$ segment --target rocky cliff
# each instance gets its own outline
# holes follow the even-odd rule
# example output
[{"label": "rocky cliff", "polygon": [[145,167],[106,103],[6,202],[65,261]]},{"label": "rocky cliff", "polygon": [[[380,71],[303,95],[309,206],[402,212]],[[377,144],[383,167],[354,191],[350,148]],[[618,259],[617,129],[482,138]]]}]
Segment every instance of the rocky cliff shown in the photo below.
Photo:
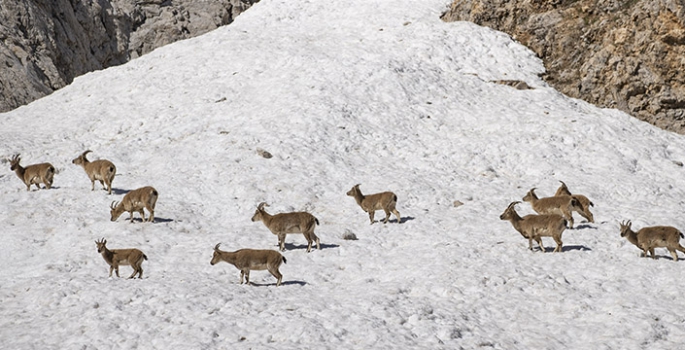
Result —
[{"label": "rocky cliff", "polygon": [[529,47],[543,59],[547,72],[544,78],[558,90],[572,97],[579,98],[600,106],[620,109],[638,118],[672,131],[685,133],[685,42],[685,3],[681,0],[455,0],[442,18],[447,21],[465,20],[508,33],[516,40]]},{"label": "rocky cliff", "polygon": [[174,41],[200,35],[218,27],[232,22],[234,18],[259,0],[34,0],[28,1],[0,0],[0,113],[28,103],[72,82],[76,76],[92,71],[123,63]]}]

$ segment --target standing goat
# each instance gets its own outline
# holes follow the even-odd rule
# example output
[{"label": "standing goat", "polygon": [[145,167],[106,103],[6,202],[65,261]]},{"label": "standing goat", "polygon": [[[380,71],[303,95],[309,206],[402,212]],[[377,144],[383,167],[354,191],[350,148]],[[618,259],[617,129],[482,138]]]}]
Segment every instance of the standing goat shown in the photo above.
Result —
[{"label": "standing goat", "polygon": [[397,222],[401,223],[400,213],[396,210],[397,196],[392,192],[385,192],[368,195],[363,195],[359,188],[360,184],[353,186],[346,194],[355,198],[356,202],[363,210],[369,214],[371,224],[374,224],[374,219],[375,211],[380,210],[384,210],[386,217],[383,222],[386,223],[389,221],[391,211],[397,218]]},{"label": "standing goat", "polygon": [[645,227],[636,232],[631,229],[631,221],[620,223],[620,229],[621,237],[625,237],[630,242],[642,250],[641,256],[646,257],[648,251],[652,258],[656,259],[653,248],[666,247],[671,254],[674,261],[678,260],[676,249],[685,253],[685,248],[679,244],[680,238],[685,238],[681,232],[677,228],[669,226],[661,226]]},{"label": "standing goat", "polygon": [[114,202],[110,205],[111,221],[116,221],[123,212],[130,212],[130,222],[133,223],[133,212],[136,211],[140,213],[143,222],[146,222],[144,211],[144,208],[148,210],[150,214],[148,222],[154,222],[154,210],[158,197],[158,193],[156,189],[150,186],[147,186],[128,192],[120,203]]},{"label": "standing goat", "polygon": [[16,175],[23,181],[29,192],[31,185],[35,184],[38,189],[40,189],[39,183],[43,183],[46,189],[50,189],[52,185],[55,172],[55,168],[49,163],[43,163],[30,165],[24,168],[20,164],[21,159],[19,153],[8,160],[10,164],[10,170],[15,171]]},{"label": "standing goat", "polygon": [[112,182],[116,173],[116,168],[113,163],[107,160],[98,160],[91,162],[85,157],[92,150],[87,150],[72,161],[73,164],[80,165],[83,167],[91,182],[92,186],[91,190],[94,190],[94,184],[97,179],[100,182],[104,189],[107,189],[109,195],[111,194],[112,188]]},{"label": "standing goat", "polygon": [[106,246],[107,241],[103,238],[99,241],[95,241],[98,253],[101,253],[104,259],[110,266],[109,277],[112,277],[112,272],[115,271],[118,278],[119,276],[119,265],[130,265],[133,269],[133,273],[128,279],[134,278],[137,273],[142,280],[143,272],[142,266],[143,260],[147,260],[147,256],[143,252],[138,249],[133,248],[131,249],[119,249],[109,250]]},{"label": "standing goat", "polygon": [[578,201],[580,208],[574,206],[572,210],[576,211],[583,217],[591,223],[594,223],[594,219],[593,215],[590,211],[590,206],[595,206],[585,195],[572,194],[569,190],[566,185],[563,181],[558,181],[562,184],[557,190],[554,196],[557,197],[570,196]]},{"label": "standing goat", "polygon": [[546,252],[542,242],[541,237],[551,237],[555,240],[556,244],[555,252],[562,252],[562,234],[566,228],[567,221],[561,216],[556,214],[536,215],[526,215],[522,219],[515,210],[515,205],[521,202],[516,201],[509,204],[506,210],[500,215],[500,219],[510,221],[513,226],[523,237],[528,239],[529,243],[529,249],[532,250],[532,241],[535,240],[538,244],[542,252]]},{"label": "standing goat", "polygon": [[304,212],[300,212],[280,213],[275,215],[271,215],[264,210],[264,206],[269,206],[265,202],[261,202],[258,206],[251,220],[254,222],[261,220],[268,229],[274,234],[278,236],[279,247],[281,251],[285,251],[285,239],[287,234],[292,233],[302,233],[308,242],[307,252],[311,252],[312,242],[315,241],[318,249],[320,250],[320,241],[314,232],[316,225],[320,225],[318,219],[311,214]]},{"label": "standing goat", "polygon": [[242,249],[232,252],[222,251],[219,249],[220,243],[215,246],[213,257],[210,264],[214,265],[220,261],[224,261],[233,265],[241,271],[240,284],[243,284],[243,276],[247,284],[249,284],[249,276],[251,270],[268,270],[277,280],[277,286],[280,286],[282,279],[282,275],[279,271],[280,263],[286,263],[286,258],[282,256],[279,252],[272,250],[264,250]]},{"label": "standing goat", "polygon": [[522,200],[531,203],[533,210],[539,214],[555,214],[563,216],[569,222],[569,228],[573,228],[572,210],[579,207],[580,205],[577,200],[570,196],[547,197],[539,199],[535,193],[535,188],[533,188],[524,196]]}]

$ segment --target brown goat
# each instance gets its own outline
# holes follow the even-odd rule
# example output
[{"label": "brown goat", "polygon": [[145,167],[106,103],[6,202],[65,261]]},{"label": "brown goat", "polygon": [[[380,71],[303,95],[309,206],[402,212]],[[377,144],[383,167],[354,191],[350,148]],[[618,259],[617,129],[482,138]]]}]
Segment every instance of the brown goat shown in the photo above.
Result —
[{"label": "brown goat", "polygon": [[554,197],[570,196],[578,201],[579,206],[575,206],[571,209],[577,212],[589,222],[594,224],[594,218],[589,208],[595,205],[585,196],[571,193],[566,185],[563,181],[558,181],[562,184],[555,193]]},{"label": "brown goat", "polygon": [[280,250],[285,252],[285,239],[287,234],[292,233],[302,233],[308,243],[307,252],[311,251],[312,244],[315,240],[318,249],[320,250],[320,241],[314,232],[316,225],[320,225],[318,219],[311,214],[306,212],[300,212],[280,213],[275,215],[271,215],[264,210],[264,206],[269,206],[265,202],[261,202],[258,206],[251,220],[254,222],[258,221],[262,221],[267,228],[274,234],[277,235]]},{"label": "brown goat", "polygon": [[532,241],[535,240],[538,244],[542,252],[545,252],[541,237],[547,236],[553,238],[557,245],[553,252],[562,252],[562,234],[566,228],[567,221],[561,216],[556,214],[536,215],[527,215],[521,218],[515,210],[515,205],[521,202],[512,202],[500,216],[501,220],[509,220],[513,226],[523,237],[528,239],[529,243],[529,249],[532,250]]},{"label": "brown goat", "polygon": [[279,252],[272,250],[264,250],[242,249],[232,252],[222,251],[219,249],[220,243],[215,246],[213,257],[210,264],[214,265],[220,261],[224,261],[233,265],[241,271],[240,284],[243,284],[243,276],[247,284],[250,284],[249,278],[251,270],[268,270],[277,280],[277,286],[281,286],[282,275],[279,271],[280,263],[286,263],[286,258],[282,256]]},{"label": "brown goat", "polygon": [[146,221],[144,212],[144,208],[148,210],[150,214],[148,222],[154,222],[154,211],[157,199],[158,199],[158,193],[156,189],[150,186],[146,186],[129,192],[126,194],[120,203],[114,202],[110,205],[111,221],[116,221],[121,214],[126,211],[130,213],[130,222],[133,222],[133,212],[136,211],[141,215],[143,223]]},{"label": "brown goat", "polygon": [[570,196],[548,197],[542,198],[538,198],[535,192],[535,188],[533,188],[524,196],[522,200],[530,203],[534,211],[540,214],[555,214],[560,215],[566,219],[569,224],[569,228],[573,228],[573,222],[572,211],[574,207],[580,206],[577,200]]},{"label": "brown goat", "polygon": [[31,185],[35,184],[38,189],[40,189],[39,183],[43,183],[46,189],[50,189],[53,183],[53,179],[55,172],[55,168],[49,163],[43,163],[30,165],[26,167],[22,167],[20,164],[21,159],[19,153],[8,160],[10,164],[10,170],[15,171],[16,175],[23,181],[29,192]]},{"label": "brown goat", "polygon": [[667,248],[675,261],[679,260],[676,251],[677,250],[685,253],[685,248],[679,242],[680,238],[685,238],[681,232],[677,228],[669,226],[661,226],[645,227],[636,232],[631,229],[631,221],[620,222],[620,227],[621,237],[625,237],[630,242],[642,250],[641,256],[646,257],[649,251],[652,258],[656,259],[654,252],[654,248],[663,247]]},{"label": "brown goat", "polygon": [[91,190],[94,191],[94,184],[97,179],[100,182],[104,189],[107,189],[109,195],[111,194],[112,188],[112,182],[116,173],[116,167],[111,161],[103,160],[90,161],[85,157],[89,153],[93,151],[87,150],[78,157],[72,160],[72,163],[83,167],[91,182]]},{"label": "brown goat", "polygon": [[129,249],[117,249],[109,250],[106,246],[107,241],[103,238],[99,241],[95,241],[98,253],[101,253],[104,259],[110,266],[109,277],[112,277],[112,272],[115,271],[118,278],[119,276],[119,265],[130,265],[133,269],[133,273],[128,279],[134,278],[137,273],[142,280],[143,273],[142,264],[143,260],[147,260],[147,256],[143,252],[138,249],[133,248]]},{"label": "brown goat", "polygon": [[392,192],[385,192],[367,195],[363,195],[359,188],[360,184],[358,184],[346,193],[349,196],[354,197],[357,203],[363,210],[369,214],[370,223],[373,224],[374,220],[375,211],[380,210],[384,210],[386,217],[383,222],[386,223],[389,221],[391,211],[397,218],[397,222],[401,224],[401,218],[400,213],[396,210],[397,196]]}]

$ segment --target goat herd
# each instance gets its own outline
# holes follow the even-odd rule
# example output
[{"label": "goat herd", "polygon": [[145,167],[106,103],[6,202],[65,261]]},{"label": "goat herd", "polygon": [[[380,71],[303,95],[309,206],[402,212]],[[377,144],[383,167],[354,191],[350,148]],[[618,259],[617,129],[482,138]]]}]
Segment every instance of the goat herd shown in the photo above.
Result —
[{"label": "goat herd", "polygon": [[[537,215],[519,216],[515,209],[519,201],[512,202],[500,216],[500,220],[508,220],[519,233],[529,241],[529,249],[533,251],[532,240],[536,241],[541,251],[545,251],[541,237],[552,237],[556,243],[555,252],[562,252],[562,234],[567,227],[573,228],[572,212],[576,211],[591,223],[595,221],[589,208],[595,205],[585,196],[571,193],[563,181],[553,197],[538,198],[533,187],[522,200],[530,203]],[[277,237],[280,250],[285,252],[285,238],[288,233],[302,233],[308,243],[307,252],[311,251],[313,242],[320,250],[320,241],[314,232],[318,219],[308,212],[294,212],[271,215],[264,210],[265,202],[259,204],[252,218],[252,222],[261,221]],[[278,267],[287,260],[279,252],[272,250],[241,249],[234,252],[221,251],[220,243],[215,246],[211,266],[223,260],[233,265],[241,271],[240,282],[249,284],[250,270],[268,270],[277,280],[277,287],[283,279]],[[654,248],[663,247],[669,249],[674,261],[678,260],[676,250],[685,253],[685,249],[678,241],[685,237],[678,229],[668,226],[645,227],[636,232],[631,229],[631,222],[620,222],[620,235],[642,250],[642,257],[649,255],[655,259]],[[116,221],[123,212],[129,212],[133,223],[133,212],[139,212],[143,222],[153,222],[155,205],[159,194],[153,187],[146,186],[127,193],[120,203],[114,202],[110,205],[111,221]],[[363,195],[357,184],[348,193],[367,214],[373,225],[375,211],[383,210],[386,216],[383,222],[388,223],[391,213],[397,217],[397,222],[401,224],[401,217],[396,208],[397,196],[391,192]],[[108,249],[104,238],[95,242],[98,250],[110,267],[109,277],[114,270],[119,278],[119,265],[130,265],[134,270],[130,278],[143,276],[142,262],[148,258],[140,249]],[[23,167],[19,164],[21,159],[18,154],[9,160],[10,167],[24,183],[28,192],[34,183],[39,190],[42,182],[48,190],[52,186],[55,169],[50,163],[35,164]],[[91,190],[94,190],[96,179],[110,195],[117,167],[108,160],[89,161],[85,156],[91,151],[87,150],[71,162],[83,167],[91,182]],[[144,209],[148,209],[149,215],[146,221]]]}]

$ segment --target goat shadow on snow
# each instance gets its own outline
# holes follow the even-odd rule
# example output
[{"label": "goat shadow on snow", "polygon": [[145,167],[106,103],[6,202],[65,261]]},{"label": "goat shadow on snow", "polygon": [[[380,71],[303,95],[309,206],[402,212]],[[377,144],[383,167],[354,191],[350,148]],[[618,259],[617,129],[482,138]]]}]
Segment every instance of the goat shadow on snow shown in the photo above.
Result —
[{"label": "goat shadow on snow", "polygon": [[[307,285],[307,283],[303,281],[282,281],[280,286],[287,285],[296,285],[303,286]],[[276,283],[255,283],[251,281],[250,285],[258,287],[272,286],[276,286]]]},{"label": "goat shadow on snow", "polygon": [[582,223],[584,224],[577,225],[573,228],[571,229],[573,230],[588,229],[592,229],[597,230],[598,228],[589,224],[590,223]]},{"label": "goat shadow on snow", "polygon": [[[656,254],[656,250],[655,252],[655,257],[657,257],[653,260],[659,260],[664,259],[668,260],[673,261],[673,260],[672,256],[668,255],[662,255]],[[640,258],[643,258],[652,260],[651,256],[640,256]],[[679,262],[683,260],[680,256],[676,262]]]},{"label": "goat shadow on snow", "polygon": [[112,193],[118,195],[126,194],[132,190],[122,189],[112,187]]},{"label": "goat shadow on snow", "polygon": [[[308,244],[299,244],[287,243],[286,241],[285,245],[286,251],[291,250],[297,249],[301,249],[305,250],[308,246]],[[320,244],[321,250],[333,248],[337,248],[340,246],[336,244],[326,244],[322,243]],[[312,251],[317,250],[316,248],[316,244],[314,242],[312,245]],[[278,244],[275,245],[278,247]]]},{"label": "goat shadow on snow", "polygon": [[[593,250],[583,245],[566,245],[562,247],[562,252],[566,252],[575,250],[582,251],[591,251]],[[546,251],[552,252],[555,249],[551,247],[548,250],[546,247]]]},{"label": "goat shadow on snow", "polygon": [[[400,222],[399,222],[400,224],[409,221],[415,220],[415,218],[410,216],[406,216],[408,217],[402,217]],[[392,219],[388,220],[388,223],[398,223],[398,220],[396,219]],[[385,220],[383,219],[379,219],[381,220],[374,220],[374,223],[381,223]]]},{"label": "goat shadow on snow", "polygon": [[[167,218],[163,218],[155,216],[154,221],[151,223],[163,223],[172,222],[175,220]],[[142,218],[138,217],[134,217],[133,220],[133,221],[138,223],[142,222]],[[126,221],[130,221],[127,217],[126,220]],[[146,216],[146,220],[148,217],[149,216]]]},{"label": "goat shadow on snow", "polygon": [[61,186],[56,186],[54,185],[49,189],[44,186],[41,186],[40,189],[36,189],[35,187],[35,183],[30,186],[30,190],[26,192],[33,192],[47,190],[54,190],[61,189]]}]

